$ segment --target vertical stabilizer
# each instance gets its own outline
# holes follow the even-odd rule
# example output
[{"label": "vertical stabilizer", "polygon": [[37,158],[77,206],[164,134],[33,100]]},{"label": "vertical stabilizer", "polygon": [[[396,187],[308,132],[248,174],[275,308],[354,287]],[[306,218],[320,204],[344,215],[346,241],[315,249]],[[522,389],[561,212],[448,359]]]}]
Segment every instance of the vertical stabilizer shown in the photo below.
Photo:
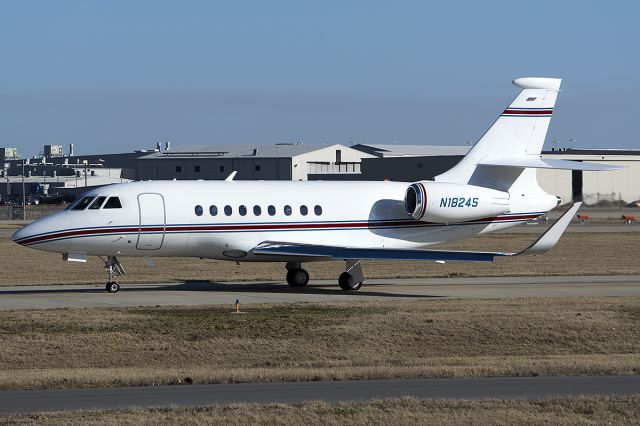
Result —
[{"label": "vertical stabilizer", "polygon": [[[480,171],[477,163],[505,158],[514,159],[538,158],[540,156],[561,83],[561,79],[548,78],[520,78],[513,81],[514,86],[523,89],[511,104],[499,117],[462,160],[450,170],[434,178],[438,181],[471,184],[489,187],[499,186],[503,190],[508,189],[518,178],[523,170],[510,170],[508,174],[512,174],[512,179],[505,180],[505,171]],[[495,182],[496,173],[501,173],[501,182]]]}]

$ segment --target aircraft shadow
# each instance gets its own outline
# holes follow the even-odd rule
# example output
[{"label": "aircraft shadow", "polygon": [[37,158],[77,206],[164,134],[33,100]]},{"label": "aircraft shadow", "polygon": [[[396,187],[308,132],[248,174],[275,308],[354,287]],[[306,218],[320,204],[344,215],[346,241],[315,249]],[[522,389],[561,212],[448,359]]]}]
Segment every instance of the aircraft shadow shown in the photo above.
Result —
[{"label": "aircraft shadow", "polygon": [[[394,293],[379,291],[370,291],[373,285],[369,287],[365,284],[361,290],[347,293],[338,288],[327,288],[327,284],[309,284],[302,288],[293,288],[285,284],[271,282],[257,283],[222,283],[213,281],[187,280],[181,283],[160,285],[146,284],[121,284],[120,293],[137,292],[171,291],[180,292],[234,292],[239,294],[258,293],[283,294],[292,294],[335,295],[363,297],[409,298],[430,299],[446,297],[438,295],[399,293]],[[66,294],[105,294],[105,289],[101,286],[91,287],[80,285],[76,288],[71,287],[59,288],[55,286],[49,286],[45,288],[5,289],[0,288],[0,296],[7,295]]]},{"label": "aircraft shadow", "polygon": [[371,291],[373,285],[370,286],[364,285],[361,290],[347,293],[340,289],[335,284],[335,288],[328,288],[328,284],[317,284],[311,283],[304,287],[298,288],[275,282],[253,283],[223,283],[207,280],[185,280],[184,283],[173,284],[154,288],[158,290],[181,291],[193,291],[255,293],[292,294],[335,295],[364,296],[386,297],[399,298],[441,298],[442,296],[420,294],[398,293],[394,293],[379,291]]}]

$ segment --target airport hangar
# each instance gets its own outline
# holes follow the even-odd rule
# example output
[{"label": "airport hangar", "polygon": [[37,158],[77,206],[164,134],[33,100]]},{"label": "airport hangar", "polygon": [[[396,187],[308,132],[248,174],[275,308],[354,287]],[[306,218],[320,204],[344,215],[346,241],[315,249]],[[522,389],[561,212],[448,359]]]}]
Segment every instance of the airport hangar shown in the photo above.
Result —
[{"label": "airport hangar", "polygon": [[[278,144],[258,146],[182,146],[172,150],[158,151],[136,158],[136,180],[178,179],[224,179],[234,170],[238,172],[235,180],[391,180],[408,182],[430,179],[454,166],[469,150],[471,146],[442,146],[381,144],[332,145],[322,144]],[[561,149],[543,152],[545,156],[554,158],[601,163],[622,166],[620,170],[605,173],[538,169],[538,179],[542,188],[561,197],[563,203],[582,200],[589,204],[608,202],[629,203],[640,199],[640,150]]]},{"label": "airport hangar", "polygon": [[[471,149],[469,145],[457,146],[405,145],[393,144],[357,144],[353,145],[285,143],[269,145],[188,145],[171,148],[168,143],[163,150],[159,143],[155,149],[118,154],[64,155],[61,148],[52,152],[50,146],[45,146],[45,155],[27,160],[25,175],[29,183],[26,193],[36,193],[44,184],[51,186],[49,193],[71,193],[77,195],[95,186],[132,180],[189,179],[221,180],[227,178],[232,171],[237,171],[236,180],[379,180],[412,181],[430,179],[454,166]],[[588,204],[607,202],[629,203],[640,199],[640,150],[560,149],[542,153],[554,158],[603,163],[622,166],[622,169],[605,173],[538,169],[538,181],[547,192],[559,195],[564,203],[582,199]],[[12,194],[21,194],[21,161],[15,149],[0,147],[0,156],[6,152],[9,156],[0,159],[0,170]],[[0,185],[0,194],[4,193],[5,185]]]}]

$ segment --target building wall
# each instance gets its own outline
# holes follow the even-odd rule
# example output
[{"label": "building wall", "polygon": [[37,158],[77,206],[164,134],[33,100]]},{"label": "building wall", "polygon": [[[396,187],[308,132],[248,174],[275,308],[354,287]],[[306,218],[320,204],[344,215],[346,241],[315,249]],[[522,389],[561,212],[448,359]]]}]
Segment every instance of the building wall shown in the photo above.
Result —
[{"label": "building wall", "polygon": [[589,204],[594,204],[601,201],[621,201],[628,203],[636,200],[640,200],[640,161],[608,161],[603,163],[621,166],[625,167],[623,169],[605,172],[583,172],[583,200]]},{"label": "building wall", "polygon": [[537,172],[537,179],[540,186],[547,193],[561,197],[561,203],[564,204],[572,202],[572,171],[568,170],[538,169]]},{"label": "building wall", "polygon": [[[586,203],[591,205],[606,201],[613,202],[618,201],[629,203],[640,199],[640,156],[634,155],[607,155],[603,156],[589,155],[578,156],[574,155],[549,155],[549,157],[571,160],[580,160],[589,162],[613,165],[623,167],[619,170],[596,172],[582,172],[582,200]],[[572,184],[573,180],[571,171],[538,169],[538,180],[542,188],[549,193],[560,196],[564,204],[572,201]]]},{"label": "building wall", "polygon": [[18,158],[17,148],[11,147],[0,147],[0,161],[4,161],[8,159],[14,159]]},{"label": "building wall", "polygon": [[330,163],[359,163],[366,158],[373,158],[374,156],[343,145],[332,145],[308,153],[297,155],[292,158],[292,180],[307,180],[309,173],[309,163],[318,163],[323,162]]},{"label": "building wall", "polygon": [[460,161],[463,156],[457,155],[450,156],[428,156],[406,157],[373,158],[363,159],[362,170],[362,180],[375,181],[387,179],[397,181],[414,182],[420,180],[431,180],[436,176],[448,170]]},{"label": "building wall", "polygon": [[235,179],[240,180],[291,180],[291,158],[263,158],[259,157],[243,158],[213,158],[209,157],[193,158],[165,158],[146,158],[137,160],[136,175],[138,180],[170,180],[175,179],[182,180],[189,179],[222,180],[228,177],[233,170],[238,172]]}]

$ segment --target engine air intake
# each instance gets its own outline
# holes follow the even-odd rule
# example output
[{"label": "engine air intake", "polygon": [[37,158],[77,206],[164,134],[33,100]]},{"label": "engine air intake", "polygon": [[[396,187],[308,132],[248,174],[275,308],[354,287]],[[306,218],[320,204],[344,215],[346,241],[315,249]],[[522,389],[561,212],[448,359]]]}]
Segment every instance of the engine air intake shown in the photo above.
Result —
[{"label": "engine air intake", "polygon": [[408,214],[417,220],[421,219],[424,214],[426,206],[426,191],[423,185],[419,183],[414,183],[407,188],[405,196],[405,209]]},{"label": "engine air intake", "polygon": [[404,205],[406,213],[415,220],[437,223],[456,223],[491,217],[509,212],[510,204],[508,193],[488,188],[462,184],[427,181],[420,181],[409,185],[405,192]]}]

